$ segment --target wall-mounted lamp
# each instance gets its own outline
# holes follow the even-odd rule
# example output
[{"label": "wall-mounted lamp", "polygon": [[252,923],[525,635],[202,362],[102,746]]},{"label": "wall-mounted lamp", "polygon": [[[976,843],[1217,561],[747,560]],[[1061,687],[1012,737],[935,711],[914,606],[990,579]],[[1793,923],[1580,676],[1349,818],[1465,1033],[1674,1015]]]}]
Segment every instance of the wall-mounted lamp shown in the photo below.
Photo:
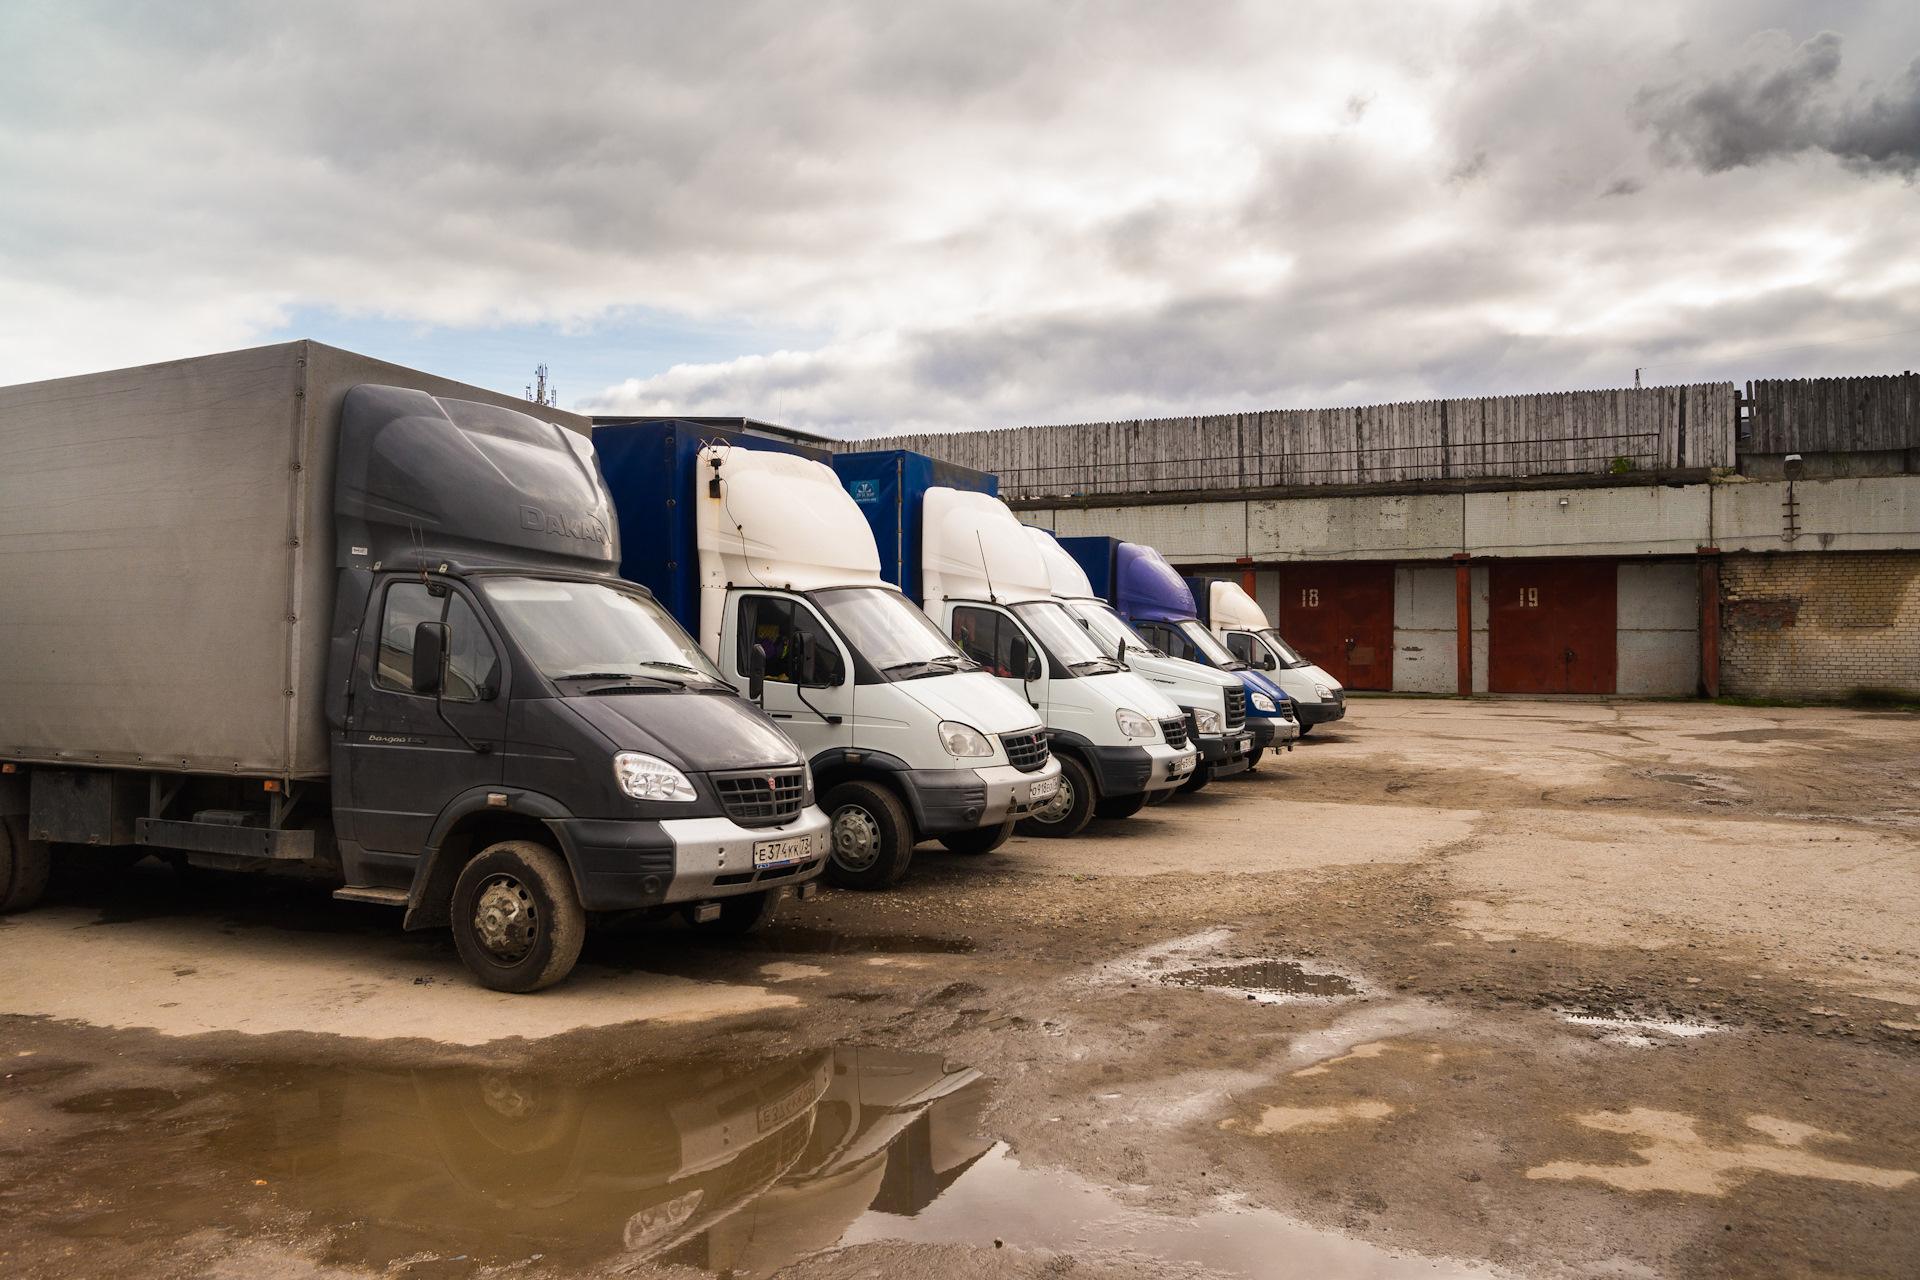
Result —
[{"label": "wall-mounted lamp", "polygon": [[1569,498],[1563,496],[1559,500],[1559,506],[1563,507],[1567,507],[1571,504]]},{"label": "wall-mounted lamp", "polygon": [[1803,462],[1802,455],[1794,453],[1786,455],[1783,461],[1783,468],[1786,479],[1793,480],[1799,478],[1803,470]]}]

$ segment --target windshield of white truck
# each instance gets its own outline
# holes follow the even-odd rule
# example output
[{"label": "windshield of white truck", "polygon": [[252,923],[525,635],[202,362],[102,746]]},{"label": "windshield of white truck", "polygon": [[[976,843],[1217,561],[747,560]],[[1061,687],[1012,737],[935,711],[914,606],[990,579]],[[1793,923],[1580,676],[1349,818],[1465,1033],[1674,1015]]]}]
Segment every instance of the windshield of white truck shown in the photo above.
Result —
[{"label": "windshield of white truck", "polygon": [[1053,601],[1034,601],[1013,605],[1013,611],[1031,631],[1052,656],[1074,671],[1093,674],[1093,668],[1118,670],[1114,655],[1103,651],[1090,635],[1061,604]]},{"label": "windshield of white truck", "polygon": [[979,665],[959,652],[926,616],[896,591],[871,587],[849,587],[818,591],[812,595],[847,642],[862,654],[868,663],[890,679],[896,680],[979,670]]},{"label": "windshield of white truck", "polygon": [[697,644],[657,602],[594,583],[502,577],[479,579],[479,584],[502,624],[543,674],[552,680],[644,678],[682,684],[689,678],[721,684],[723,677]]},{"label": "windshield of white truck", "polygon": [[1278,657],[1283,667],[1291,669],[1308,666],[1310,663],[1282,639],[1277,631],[1267,627],[1258,633],[1266,644]]},{"label": "windshield of white truck", "polygon": [[1213,665],[1228,670],[1242,669],[1248,665],[1230,650],[1210,629],[1196,620],[1189,620],[1175,625]]},{"label": "windshield of white truck", "polygon": [[1068,607],[1076,617],[1084,622],[1089,633],[1106,653],[1117,654],[1123,639],[1129,652],[1155,657],[1165,656],[1122,619],[1105,602],[1077,601]]}]

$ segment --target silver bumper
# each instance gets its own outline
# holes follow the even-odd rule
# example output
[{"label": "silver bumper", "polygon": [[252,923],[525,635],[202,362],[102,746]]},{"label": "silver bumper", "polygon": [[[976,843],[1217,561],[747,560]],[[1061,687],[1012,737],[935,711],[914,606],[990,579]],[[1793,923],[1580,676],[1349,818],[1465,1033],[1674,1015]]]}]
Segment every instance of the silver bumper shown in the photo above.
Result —
[{"label": "silver bumper", "polygon": [[[1060,767],[1058,760],[1050,756],[1043,768],[1033,772],[1023,772],[1010,765],[982,767],[972,770],[986,786],[986,802],[980,826],[996,826],[1010,818],[1022,817],[1052,799],[1057,792]],[[1042,784],[1038,789],[1044,794],[1034,795],[1036,782]]]},{"label": "silver bumper", "polygon": [[1151,761],[1149,779],[1146,790],[1151,793],[1176,787],[1190,778],[1199,758],[1198,750],[1191,746],[1176,748],[1163,743],[1146,746]]},{"label": "silver bumper", "polygon": [[[674,842],[674,874],[662,901],[669,903],[730,896],[802,884],[821,875],[831,846],[829,819],[816,804],[806,808],[793,820],[781,826],[746,828],[724,817],[666,820],[659,824]],[[792,839],[805,839],[807,852],[801,861],[781,867],[756,868],[753,862],[755,845]]]}]

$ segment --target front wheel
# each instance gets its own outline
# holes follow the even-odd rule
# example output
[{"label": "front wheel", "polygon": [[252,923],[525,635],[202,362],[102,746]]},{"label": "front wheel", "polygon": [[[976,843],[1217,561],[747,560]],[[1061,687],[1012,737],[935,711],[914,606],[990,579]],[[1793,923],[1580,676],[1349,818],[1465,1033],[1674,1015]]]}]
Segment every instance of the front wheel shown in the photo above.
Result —
[{"label": "front wheel", "polygon": [[999,825],[991,827],[982,827],[969,831],[953,833],[939,837],[941,844],[951,852],[968,855],[983,855],[1001,848],[1014,832],[1016,821],[1009,819]]},{"label": "front wheel", "polygon": [[915,841],[912,820],[899,799],[884,786],[865,780],[853,780],[834,787],[821,803],[830,820],[831,850],[824,877],[837,887],[865,890],[883,889],[901,879],[909,866]]},{"label": "front wheel", "polygon": [[47,842],[28,839],[27,819],[21,814],[0,819],[0,913],[30,909],[38,903],[47,885],[51,862],[50,846]]},{"label": "front wheel", "polygon": [[1248,756],[1248,771],[1252,771],[1258,764],[1263,757],[1267,749],[1263,747],[1251,750]]},{"label": "front wheel", "polygon": [[1181,788],[1175,787],[1148,793],[1146,797],[1145,804],[1149,806],[1154,806],[1164,804],[1174,796]]},{"label": "front wheel", "polygon": [[1090,771],[1073,756],[1062,755],[1057,757],[1060,765],[1059,790],[1053,798],[1020,821],[1017,827],[1021,835],[1032,837],[1064,838],[1079,834],[1093,818],[1093,811],[1098,795]]},{"label": "front wheel", "polygon": [[573,968],[585,939],[586,916],[563,858],[552,850],[532,841],[512,840],[490,845],[467,863],[455,885],[450,916],[456,945],[464,964],[483,985],[495,990],[522,994],[543,989],[561,982]]},{"label": "front wheel", "polygon": [[1303,738],[1308,735],[1314,726],[1301,720],[1299,730],[1299,737]]},{"label": "front wheel", "polygon": [[1190,794],[1202,790],[1211,780],[1211,769],[1205,762],[1197,763],[1193,774],[1176,789],[1182,794]]},{"label": "front wheel", "polygon": [[1127,818],[1138,812],[1149,800],[1149,794],[1143,791],[1128,795],[1107,797],[1099,800],[1095,806],[1095,817],[1105,820],[1114,820]]}]

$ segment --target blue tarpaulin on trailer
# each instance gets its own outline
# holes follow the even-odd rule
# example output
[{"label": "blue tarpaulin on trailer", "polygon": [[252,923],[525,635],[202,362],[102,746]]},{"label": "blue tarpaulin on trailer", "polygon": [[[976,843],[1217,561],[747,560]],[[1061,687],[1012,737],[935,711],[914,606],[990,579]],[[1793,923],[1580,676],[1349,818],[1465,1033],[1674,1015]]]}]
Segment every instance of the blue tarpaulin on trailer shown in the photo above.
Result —
[{"label": "blue tarpaulin on trailer", "polygon": [[887,450],[835,455],[832,464],[843,485],[868,519],[878,550],[882,576],[917,603],[922,601],[921,580],[922,519],[925,492],[937,486],[998,496],[998,477],[906,450]]}]

